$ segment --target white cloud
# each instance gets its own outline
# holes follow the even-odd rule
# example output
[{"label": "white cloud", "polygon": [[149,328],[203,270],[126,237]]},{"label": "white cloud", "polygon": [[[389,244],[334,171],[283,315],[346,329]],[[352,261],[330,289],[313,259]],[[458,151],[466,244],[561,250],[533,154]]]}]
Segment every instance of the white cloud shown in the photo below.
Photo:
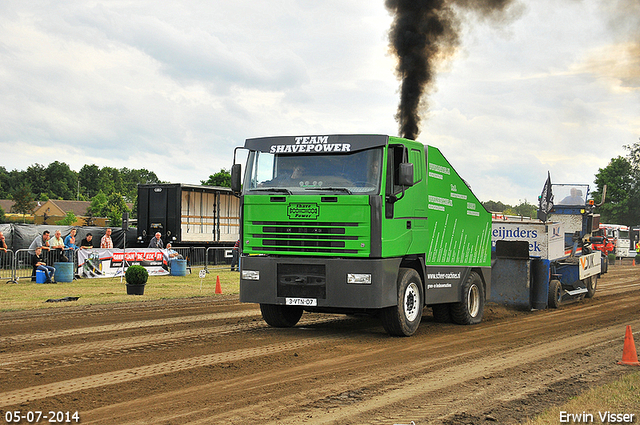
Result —
[{"label": "white cloud", "polygon": [[[399,98],[393,58],[388,52],[386,35],[391,21],[382,1],[280,0],[269,2],[234,1],[205,1],[181,3],[157,1],[114,1],[94,2],[62,0],[55,2],[5,2],[0,5],[0,165],[10,169],[26,169],[30,164],[63,161],[76,170],[88,163],[114,167],[147,168],[169,182],[198,183],[232,162],[233,149],[246,138],[265,135],[327,133],[398,133],[394,118]],[[524,1],[511,20],[497,27],[486,21],[467,24],[458,53],[437,77],[437,91],[428,99],[431,109],[418,140],[439,147],[482,200],[535,201],[549,170],[555,182],[592,182],[594,174],[614,156],[625,154],[622,145],[636,143],[640,132],[637,28],[628,17],[620,28],[610,24],[621,7],[611,9],[601,0],[564,1]]]}]

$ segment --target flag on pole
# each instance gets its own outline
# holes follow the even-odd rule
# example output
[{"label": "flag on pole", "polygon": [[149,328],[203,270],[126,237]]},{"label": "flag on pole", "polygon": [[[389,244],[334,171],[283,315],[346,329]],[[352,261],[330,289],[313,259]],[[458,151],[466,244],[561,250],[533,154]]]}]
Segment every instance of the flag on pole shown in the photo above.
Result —
[{"label": "flag on pole", "polygon": [[548,177],[543,188],[541,195],[539,199],[539,205],[538,218],[543,221],[546,221],[549,213],[553,207],[553,196],[552,189],[551,185],[550,172],[548,172]]},{"label": "flag on pole", "polygon": [[541,194],[539,198],[539,204],[538,217],[541,221],[546,222],[549,213],[553,207],[553,196],[552,189],[551,185],[550,172],[548,172],[548,177],[544,186]]}]

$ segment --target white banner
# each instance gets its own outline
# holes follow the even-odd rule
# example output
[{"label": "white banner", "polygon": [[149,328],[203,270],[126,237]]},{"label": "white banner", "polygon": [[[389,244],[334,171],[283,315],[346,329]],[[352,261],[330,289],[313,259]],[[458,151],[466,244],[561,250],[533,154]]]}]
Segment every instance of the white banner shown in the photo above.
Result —
[{"label": "white banner", "polygon": [[601,254],[598,250],[596,252],[586,255],[578,257],[580,266],[579,271],[579,279],[582,280],[586,278],[601,273]]},{"label": "white banner", "polygon": [[492,221],[492,248],[495,248],[496,240],[519,241],[529,241],[529,256],[552,260],[565,256],[564,249],[564,237],[563,228],[561,223],[544,223],[537,221],[526,221],[514,220],[510,221],[497,219]]},{"label": "white banner", "polygon": [[169,251],[165,249],[148,248],[120,249],[84,249],[78,250],[78,267],[77,274],[82,277],[90,278],[111,277],[117,277],[122,275],[130,265],[141,265],[147,269],[149,275],[165,275],[169,274]]}]

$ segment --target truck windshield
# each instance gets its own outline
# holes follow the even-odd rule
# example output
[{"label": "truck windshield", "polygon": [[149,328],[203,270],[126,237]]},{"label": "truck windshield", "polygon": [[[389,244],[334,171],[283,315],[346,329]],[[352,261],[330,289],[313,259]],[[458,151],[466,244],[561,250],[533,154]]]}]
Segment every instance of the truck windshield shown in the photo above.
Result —
[{"label": "truck windshield", "polygon": [[247,163],[247,173],[244,187],[245,191],[273,191],[289,193],[315,193],[324,190],[350,194],[364,193],[369,194],[379,193],[382,166],[382,148],[375,148],[347,154],[280,155],[256,151],[251,151]]},{"label": "truck windshield", "polygon": [[552,184],[552,192],[554,196],[554,202],[556,205],[569,206],[582,206],[586,205],[587,197],[589,193],[589,189],[588,185],[583,185],[579,184],[575,185],[567,184]]}]

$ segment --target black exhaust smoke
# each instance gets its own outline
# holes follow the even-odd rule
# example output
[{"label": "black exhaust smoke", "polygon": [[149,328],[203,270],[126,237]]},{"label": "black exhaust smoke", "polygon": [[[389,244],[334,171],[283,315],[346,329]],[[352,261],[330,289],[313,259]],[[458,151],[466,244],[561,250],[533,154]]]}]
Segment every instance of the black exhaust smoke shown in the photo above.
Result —
[{"label": "black exhaust smoke", "polygon": [[396,118],[399,124],[399,132],[402,137],[415,140],[420,131],[420,109],[428,109],[428,104],[423,95],[433,92],[434,86],[436,65],[454,52],[459,42],[459,32],[462,12],[466,10],[474,12],[483,18],[500,19],[512,0],[386,0],[385,5],[395,18],[389,33],[391,51],[398,56],[397,75],[401,82],[400,93],[400,101]]}]

